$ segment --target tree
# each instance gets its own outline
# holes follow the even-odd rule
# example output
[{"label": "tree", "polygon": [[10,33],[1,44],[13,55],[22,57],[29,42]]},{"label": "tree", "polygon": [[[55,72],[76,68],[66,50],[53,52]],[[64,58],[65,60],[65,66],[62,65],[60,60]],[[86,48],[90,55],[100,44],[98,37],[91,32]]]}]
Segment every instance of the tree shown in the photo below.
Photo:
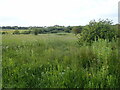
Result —
[{"label": "tree", "polygon": [[67,33],[70,33],[71,32],[70,29],[66,28],[64,31]]},{"label": "tree", "polygon": [[39,28],[38,31],[39,35],[40,34],[44,33],[45,30],[41,28]]},{"label": "tree", "polygon": [[15,34],[20,34],[19,30],[16,30],[12,33]]},{"label": "tree", "polygon": [[22,32],[22,34],[30,34],[31,32],[31,30],[27,30],[27,31]]},{"label": "tree", "polygon": [[53,31],[50,32],[52,33],[57,33],[57,30],[53,30]]},{"label": "tree", "polygon": [[33,33],[35,34],[33,35],[38,35],[39,33],[38,29],[36,28],[35,28]]},{"label": "tree", "polygon": [[116,32],[114,28],[112,26],[112,21],[111,21],[107,19],[105,20],[100,20],[97,22],[94,20],[89,22],[89,25],[88,25],[84,27],[82,32],[81,32],[79,37],[77,38],[79,38],[79,42],[83,42],[81,41],[85,42],[83,41],[89,42],[96,41],[100,38],[101,39],[106,39],[110,41],[114,38],[116,37]]},{"label": "tree", "polygon": [[82,27],[80,26],[75,26],[72,28],[72,32],[76,35],[79,33],[81,33],[82,29]]},{"label": "tree", "polygon": [[2,32],[2,34],[8,34],[8,32]]}]

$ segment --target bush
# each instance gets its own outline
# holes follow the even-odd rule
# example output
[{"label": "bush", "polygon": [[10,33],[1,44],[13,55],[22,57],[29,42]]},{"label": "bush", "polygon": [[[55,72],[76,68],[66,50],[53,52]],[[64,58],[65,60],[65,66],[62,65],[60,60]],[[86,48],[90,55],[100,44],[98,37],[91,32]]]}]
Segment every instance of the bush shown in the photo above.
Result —
[{"label": "bush", "polygon": [[30,34],[31,33],[30,29],[29,31],[25,31],[21,33],[23,34]]},{"label": "bush", "polygon": [[19,34],[21,33],[17,30],[16,30],[12,33],[15,34]]},{"label": "bush", "polygon": [[89,42],[96,41],[100,38],[101,39],[106,39],[110,41],[116,37],[116,31],[112,26],[112,22],[110,20],[106,19],[107,20],[100,20],[97,22],[94,20],[89,22],[89,25],[88,25],[84,27],[82,32],[81,32],[78,37],[79,39],[80,44],[82,42]]},{"label": "bush", "polygon": [[2,32],[2,34],[8,34],[8,32]]},{"label": "bush", "polygon": [[39,34],[39,30],[38,29],[34,29],[33,33],[35,34],[33,35],[38,35]]},{"label": "bush", "polygon": [[71,31],[71,30],[67,28],[64,30],[66,33],[70,33]]},{"label": "bush", "polygon": [[82,29],[82,27],[80,26],[76,26],[72,28],[72,32],[76,35],[79,33],[81,33]]},{"label": "bush", "polygon": [[53,31],[50,32],[52,33],[58,33],[57,30],[53,30]]}]

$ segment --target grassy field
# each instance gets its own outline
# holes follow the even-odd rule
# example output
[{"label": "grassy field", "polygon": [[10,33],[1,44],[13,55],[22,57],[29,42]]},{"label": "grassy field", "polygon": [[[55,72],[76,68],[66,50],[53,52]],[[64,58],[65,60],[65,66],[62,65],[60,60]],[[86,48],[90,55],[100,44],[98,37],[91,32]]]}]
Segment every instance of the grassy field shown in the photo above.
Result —
[{"label": "grassy field", "polygon": [[[0,33],[3,32],[8,32],[6,33],[11,34],[16,30],[14,29],[2,29],[1,31],[0,29]],[[29,31],[28,30],[22,29],[17,31],[21,32],[20,33],[25,31]]]},{"label": "grassy field", "polygon": [[87,45],[80,47],[77,43],[77,38],[72,34],[52,34],[30,35],[11,35],[7,34],[9,35],[3,35],[2,38],[2,63],[3,71],[2,69],[3,77],[3,88],[120,88],[120,64],[119,66],[120,61],[118,58],[118,46],[117,42],[113,41],[112,42],[108,42],[105,40],[100,40],[96,42],[89,46]]}]

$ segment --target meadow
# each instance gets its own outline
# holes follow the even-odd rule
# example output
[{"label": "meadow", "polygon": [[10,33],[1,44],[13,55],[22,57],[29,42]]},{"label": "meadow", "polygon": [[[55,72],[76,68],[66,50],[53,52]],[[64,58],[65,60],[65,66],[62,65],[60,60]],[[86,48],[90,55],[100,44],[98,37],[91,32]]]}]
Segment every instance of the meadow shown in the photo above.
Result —
[{"label": "meadow", "polygon": [[[15,29],[9,29],[11,30],[7,29],[2,29],[1,31],[0,29],[0,33],[5,32],[9,34],[11,34],[15,31],[17,30]],[[21,33],[25,31],[29,31],[28,30],[22,29],[17,31],[19,31]]]},{"label": "meadow", "polygon": [[28,35],[12,35],[10,34],[2,35],[2,77],[3,75],[2,82],[2,87],[5,88],[120,88],[120,64],[119,66],[120,61],[118,58],[118,42],[114,40],[110,42],[106,40],[100,39],[99,40],[94,42],[90,45],[87,45],[79,46],[77,42],[77,37],[71,33],[69,34],[50,34]]}]

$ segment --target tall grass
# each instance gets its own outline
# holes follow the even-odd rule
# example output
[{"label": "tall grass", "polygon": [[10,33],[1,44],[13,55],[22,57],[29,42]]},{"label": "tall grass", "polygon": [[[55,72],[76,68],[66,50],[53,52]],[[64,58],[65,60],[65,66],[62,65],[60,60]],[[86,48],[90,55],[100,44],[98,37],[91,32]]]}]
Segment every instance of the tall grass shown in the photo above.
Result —
[{"label": "tall grass", "polygon": [[112,42],[108,42],[105,40],[100,39],[99,41],[95,42],[91,45],[85,45],[81,47],[80,48],[77,44],[77,39],[74,35],[70,34],[64,35],[47,34],[45,35],[36,35],[38,36],[30,35],[3,35],[3,45],[2,49],[3,53],[2,57],[3,73],[3,88],[117,88],[115,87],[120,88],[120,67],[119,65],[120,61],[118,58],[118,47],[117,42],[113,41]]}]

